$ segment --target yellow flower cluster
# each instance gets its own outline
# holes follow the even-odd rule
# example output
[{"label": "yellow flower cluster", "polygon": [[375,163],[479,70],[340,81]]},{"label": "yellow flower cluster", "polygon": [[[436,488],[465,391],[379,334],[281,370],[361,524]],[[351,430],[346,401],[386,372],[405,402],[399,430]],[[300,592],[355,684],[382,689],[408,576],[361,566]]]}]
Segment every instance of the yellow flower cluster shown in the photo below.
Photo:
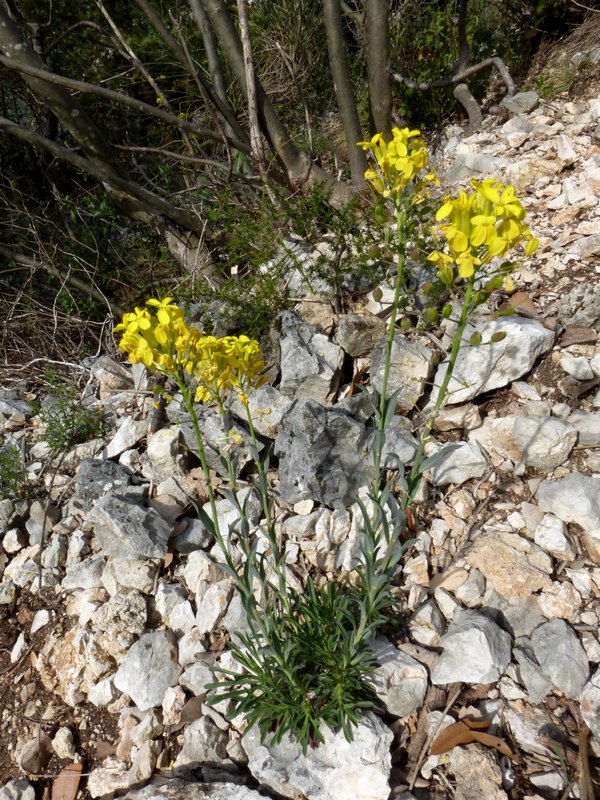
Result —
[{"label": "yellow flower cluster", "polygon": [[[376,160],[377,166],[366,171],[364,176],[367,181],[371,182],[376,191],[384,197],[398,197],[399,193],[425,169],[428,163],[428,152],[418,130],[392,128],[392,141],[386,143],[381,133],[375,134],[370,141],[356,143],[365,150],[372,152]],[[421,179],[428,182],[436,182],[437,178],[433,173],[429,173]]]},{"label": "yellow flower cluster", "polygon": [[119,347],[132,363],[143,363],[147,368],[177,378],[187,373],[196,381],[195,402],[215,401],[235,389],[243,402],[247,402],[247,390],[262,383],[261,373],[264,369],[264,363],[261,357],[258,342],[245,336],[230,336],[219,338],[204,335],[197,329],[186,324],[182,310],[171,302],[173,298],[167,297],[162,300],[151,299],[145,304],[151,308],[135,308],[134,312],[124,313],[122,321],[114,330],[123,332]]},{"label": "yellow flower cluster", "polygon": [[472,277],[480,265],[488,263],[496,256],[504,256],[509,250],[523,243],[526,255],[533,255],[539,243],[524,223],[526,212],[516,195],[514,186],[505,186],[491,178],[480,182],[475,180],[471,181],[475,191],[471,194],[461,191],[458,198],[447,197],[435,216],[438,222],[448,219],[440,228],[448,243],[449,253],[438,251],[429,254],[428,259],[437,264],[444,281],[449,284],[453,278],[452,264],[456,263],[459,275],[464,278]]}]

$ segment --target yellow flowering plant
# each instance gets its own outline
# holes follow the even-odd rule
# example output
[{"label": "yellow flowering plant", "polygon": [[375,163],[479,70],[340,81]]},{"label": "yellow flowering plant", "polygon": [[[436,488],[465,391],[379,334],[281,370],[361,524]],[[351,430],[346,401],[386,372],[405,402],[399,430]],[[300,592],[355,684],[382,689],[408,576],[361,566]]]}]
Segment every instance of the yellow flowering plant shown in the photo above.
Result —
[{"label": "yellow flowering plant", "polygon": [[468,279],[475,275],[483,265],[490,263],[494,258],[505,256],[511,249],[523,244],[525,255],[530,256],[535,252],[538,243],[524,222],[526,211],[517,197],[513,186],[506,186],[491,178],[481,181],[471,180],[474,191],[469,194],[462,190],[457,198],[447,196],[436,214],[436,221],[449,220],[439,226],[439,231],[446,239],[449,253],[439,250],[431,253],[427,258],[438,266],[443,281],[449,286],[454,280],[454,264],[461,278]]},{"label": "yellow flowering plant", "polygon": [[388,411],[395,403],[395,397],[387,398],[387,391],[392,349],[399,313],[408,307],[411,293],[409,288],[410,276],[407,267],[407,255],[409,243],[417,235],[417,219],[416,210],[428,196],[428,186],[438,182],[436,174],[428,169],[429,154],[419,130],[392,128],[392,139],[387,142],[381,133],[375,134],[370,140],[358,143],[371,157],[374,163],[364,174],[365,180],[370,183],[379,198],[376,204],[376,210],[386,203],[392,204],[395,214],[395,231],[388,225],[386,244],[395,254],[394,292],[387,332],[383,379],[373,448],[375,474],[375,485],[380,486],[383,479],[384,470],[382,455],[385,438],[385,429],[389,415]]}]

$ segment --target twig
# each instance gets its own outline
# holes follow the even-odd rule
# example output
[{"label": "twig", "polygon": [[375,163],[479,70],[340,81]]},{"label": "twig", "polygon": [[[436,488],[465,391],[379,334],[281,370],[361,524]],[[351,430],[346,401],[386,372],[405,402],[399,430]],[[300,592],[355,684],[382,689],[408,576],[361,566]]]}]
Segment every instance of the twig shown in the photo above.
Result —
[{"label": "twig", "polygon": [[463,685],[459,682],[452,691],[441,716],[437,724],[431,730],[424,744],[414,769],[413,774],[409,783],[409,791],[412,791],[418,777],[419,771],[426,757],[427,751],[431,743],[435,737],[439,728],[444,718],[460,694]]}]

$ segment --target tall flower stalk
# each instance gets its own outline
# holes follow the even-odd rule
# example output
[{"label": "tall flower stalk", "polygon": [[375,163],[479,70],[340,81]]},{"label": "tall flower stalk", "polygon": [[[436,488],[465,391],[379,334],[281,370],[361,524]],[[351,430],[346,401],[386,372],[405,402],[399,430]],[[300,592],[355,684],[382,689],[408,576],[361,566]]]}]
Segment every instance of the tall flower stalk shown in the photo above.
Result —
[{"label": "tall flower stalk", "polygon": [[[388,620],[388,610],[394,605],[393,582],[403,551],[407,512],[429,460],[423,457],[435,420],[446,399],[469,317],[491,292],[510,281],[513,263],[503,259],[514,248],[523,247],[527,256],[538,246],[524,221],[525,210],[512,189],[490,179],[472,182],[473,192],[446,197],[436,215],[438,224],[433,234],[438,247],[429,257],[447,291],[460,305],[446,371],[424,426],[413,465],[407,475],[398,463],[398,479],[387,477],[387,462],[382,457],[387,429],[395,412],[396,395],[387,398],[392,354],[399,314],[409,305],[410,276],[407,267],[407,249],[416,231],[416,206],[428,196],[428,185],[437,180],[427,169],[428,153],[418,131],[394,129],[388,143],[380,133],[360,145],[373,156],[374,164],[365,175],[375,191],[380,214],[388,204],[395,220],[389,227],[387,245],[395,238],[395,283],[385,343],[385,363],[380,398],[375,410],[373,449],[374,471],[368,498],[356,500],[363,518],[362,562],[357,566],[354,585],[332,581],[318,583],[309,575],[303,592],[288,586],[285,548],[279,540],[278,525],[268,481],[268,453],[262,456],[249,405],[249,393],[263,382],[264,365],[257,342],[244,336],[215,338],[187,325],[182,310],[169,298],[148,300],[145,307],[126,314],[115,330],[122,332],[120,347],[130,360],[171,378],[179,388],[198,445],[197,452],[206,481],[210,515],[199,509],[199,514],[216,539],[226,562],[221,566],[232,578],[246,613],[250,633],[238,633],[229,646],[238,668],[215,667],[218,679],[206,688],[218,690],[212,699],[230,701],[230,718],[240,714],[276,743],[289,731],[305,749],[323,740],[323,725],[342,731],[349,741],[362,713],[376,704],[372,676],[376,663],[368,644]],[[227,438],[233,437],[227,403],[233,393],[245,408],[251,456],[256,468],[253,486],[261,501],[262,523],[252,532],[245,503],[240,501],[234,457],[229,446],[223,450],[232,501],[238,513],[237,532],[243,563],[234,558],[230,531],[220,530],[216,496],[211,480],[197,403],[210,403],[219,410]],[[266,540],[266,550],[259,552],[259,532]]]}]

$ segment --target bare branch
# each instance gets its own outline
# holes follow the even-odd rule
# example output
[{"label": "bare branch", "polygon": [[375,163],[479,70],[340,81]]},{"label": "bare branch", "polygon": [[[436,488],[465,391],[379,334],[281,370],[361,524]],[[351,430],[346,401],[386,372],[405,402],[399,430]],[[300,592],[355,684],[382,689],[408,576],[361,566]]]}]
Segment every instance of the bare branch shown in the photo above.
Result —
[{"label": "bare branch", "polygon": [[204,225],[200,219],[195,216],[175,207],[154,193],[129,180],[119,177],[107,167],[98,162],[94,162],[60,145],[55,142],[18,125],[3,117],[0,117],[0,128],[22,140],[34,146],[43,148],[51,153],[56,157],[71,164],[86,173],[91,175],[126,198],[133,198],[140,201],[149,209],[174,221],[188,230],[200,234],[204,231]]},{"label": "bare branch", "polygon": [[[209,140],[218,142],[222,141],[221,135],[209,129],[202,128],[163,109],[158,108],[125,94],[92,84],[65,77],[49,71],[20,63],[16,64],[14,60],[0,56],[0,63],[18,72],[37,77],[45,81],[86,93],[90,93],[114,101],[142,112]],[[231,146],[240,151],[249,154],[250,150],[248,145],[238,139],[229,138]]]},{"label": "bare branch", "polygon": [[507,88],[507,93],[510,97],[515,93],[516,87],[504,62],[500,57],[492,57],[483,60],[483,61],[449,77],[427,82],[416,82],[398,73],[393,73],[394,80],[412,89],[420,91],[428,91],[437,88],[449,87],[465,81],[465,79],[485,68],[494,66],[498,71]]},{"label": "bare branch", "polygon": [[100,291],[91,283],[84,281],[76,276],[70,274],[66,274],[48,261],[40,261],[20,253],[4,246],[0,245],[0,256],[1,256],[24,267],[34,269],[42,269],[57,279],[68,282],[75,288],[92,297],[98,301],[107,305],[112,313],[116,316],[120,316],[124,313],[124,309],[108,300],[104,294]]}]

